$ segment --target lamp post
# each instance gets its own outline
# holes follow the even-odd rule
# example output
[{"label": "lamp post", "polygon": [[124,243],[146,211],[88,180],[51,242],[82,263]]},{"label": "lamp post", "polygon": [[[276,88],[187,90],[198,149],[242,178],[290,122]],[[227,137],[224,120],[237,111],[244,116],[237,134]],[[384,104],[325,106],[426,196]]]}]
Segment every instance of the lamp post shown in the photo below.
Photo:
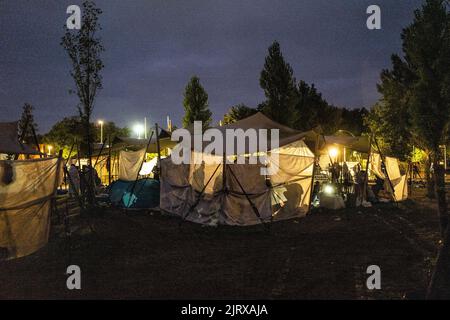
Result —
[{"label": "lamp post", "polygon": [[141,134],[143,133],[144,129],[142,125],[143,124],[136,124],[133,128],[134,131],[138,137],[138,139],[141,139]]},{"label": "lamp post", "polygon": [[101,132],[100,139],[100,143],[104,142],[103,141],[103,124],[104,124],[103,120],[99,120],[98,123],[100,126],[100,134]]}]

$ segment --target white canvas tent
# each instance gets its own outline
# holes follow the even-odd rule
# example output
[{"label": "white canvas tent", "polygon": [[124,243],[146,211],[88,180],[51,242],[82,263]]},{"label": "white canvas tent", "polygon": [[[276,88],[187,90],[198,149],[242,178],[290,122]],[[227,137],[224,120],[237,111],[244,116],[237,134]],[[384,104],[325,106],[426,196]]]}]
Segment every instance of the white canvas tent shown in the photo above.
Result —
[{"label": "white canvas tent", "polygon": [[381,157],[379,153],[372,153],[370,161],[370,170],[377,176],[385,180],[384,186],[392,195],[395,201],[402,201],[408,199],[408,182],[407,175],[401,175],[398,159],[391,157],[385,157],[385,164],[387,175],[389,179],[387,179],[386,174],[383,174]]},{"label": "white canvas tent", "polygon": [[[310,133],[303,133],[274,122],[260,113],[250,117],[229,125],[215,128],[223,132],[227,129],[278,129],[280,137],[279,147],[268,152],[277,153],[279,157],[277,161],[270,160],[269,166],[276,166],[280,169],[275,175],[267,176],[261,175],[262,164],[211,164],[207,161],[200,164],[174,164],[170,157],[161,161],[161,188],[160,209],[190,221],[205,224],[250,225],[303,216],[308,212],[311,189],[314,155],[302,140]],[[191,159],[197,156],[214,157],[214,155],[196,154],[196,151],[191,151]],[[246,146],[245,152],[249,151]]]},{"label": "white canvas tent", "polygon": [[[16,258],[28,255],[43,247],[48,241],[50,224],[51,200],[56,194],[56,189],[63,179],[62,162],[59,158],[45,158],[41,159],[21,160],[0,160],[0,248],[6,248],[8,252],[8,258]],[[14,155],[27,154],[39,154],[39,152],[19,142],[18,137],[17,122],[0,123],[0,154]]]}]

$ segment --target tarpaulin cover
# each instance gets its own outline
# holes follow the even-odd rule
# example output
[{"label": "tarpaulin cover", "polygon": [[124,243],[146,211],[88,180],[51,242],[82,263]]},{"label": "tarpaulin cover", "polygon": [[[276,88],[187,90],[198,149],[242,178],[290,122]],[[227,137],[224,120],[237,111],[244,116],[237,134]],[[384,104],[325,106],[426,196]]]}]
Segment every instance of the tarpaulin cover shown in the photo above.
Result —
[{"label": "tarpaulin cover", "polygon": [[[276,166],[280,169],[275,175],[269,176],[261,175],[262,164],[227,164],[223,173],[224,164],[212,164],[208,161],[198,164],[185,164],[177,165],[173,163],[170,157],[161,161],[161,195],[160,206],[162,210],[179,216],[189,221],[205,224],[251,225],[272,220],[278,220],[303,216],[308,211],[314,156],[302,140],[298,140],[272,151],[278,153],[278,160],[269,157],[269,166]],[[191,158],[199,156],[192,151]],[[208,155],[204,158],[215,157]]]},{"label": "tarpaulin cover", "polygon": [[137,151],[121,151],[119,157],[119,180],[130,181],[135,181],[141,168],[141,165],[143,161],[145,152],[146,152],[145,148]]},{"label": "tarpaulin cover", "polygon": [[[55,194],[56,188],[62,181],[63,175],[58,158],[48,158],[44,159],[13,161],[0,161],[0,247],[7,247],[10,259],[24,256],[33,253],[45,245],[48,241],[50,222],[51,199]],[[4,176],[8,176],[7,180]]]},{"label": "tarpaulin cover", "polygon": [[134,181],[128,181],[118,180],[112,183],[110,187],[109,198],[111,203],[119,207],[132,208],[154,208],[159,205],[160,191],[160,186],[159,181],[152,179],[141,179],[136,181],[136,183],[133,188]]},{"label": "tarpaulin cover", "polygon": [[398,160],[397,158],[390,157],[386,157],[385,162],[386,170],[390,180],[394,188],[393,191],[391,187],[382,170],[381,157],[379,153],[372,153],[370,161],[370,170],[377,176],[385,180],[385,188],[391,192],[395,198],[396,201],[402,201],[407,199],[408,195],[408,190],[407,175],[401,175]]}]

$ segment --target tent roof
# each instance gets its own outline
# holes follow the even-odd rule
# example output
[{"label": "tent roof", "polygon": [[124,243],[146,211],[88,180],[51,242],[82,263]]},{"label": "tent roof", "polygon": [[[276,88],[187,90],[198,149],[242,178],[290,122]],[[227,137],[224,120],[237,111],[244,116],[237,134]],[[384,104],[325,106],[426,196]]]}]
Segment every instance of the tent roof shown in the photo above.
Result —
[{"label": "tent roof", "polygon": [[[224,143],[224,147],[226,144],[226,129],[241,129],[245,131],[249,129],[257,129],[255,130],[265,129],[269,130],[274,129],[279,129],[279,147],[283,146],[299,140],[305,140],[314,143],[319,132],[315,129],[304,132],[286,126],[274,121],[263,114],[264,113],[259,112],[258,113],[233,123],[222,126],[218,126],[213,128],[219,130],[222,134],[225,140]],[[248,146],[248,141],[246,140],[245,150],[250,153],[255,151]],[[269,151],[271,149],[270,144],[270,137],[268,137],[267,146]],[[211,142],[203,142],[203,148]],[[194,147],[193,141],[191,144],[192,148]],[[235,145],[235,155],[237,152],[235,143]],[[189,131],[193,132],[192,127]],[[192,135],[192,139],[194,139],[194,135]]]},{"label": "tent roof", "polygon": [[30,147],[19,142],[18,137],[18,121],[14,122],[4,122],[0,123],[0,153],[11,154],[40,154],[40,152]]}]

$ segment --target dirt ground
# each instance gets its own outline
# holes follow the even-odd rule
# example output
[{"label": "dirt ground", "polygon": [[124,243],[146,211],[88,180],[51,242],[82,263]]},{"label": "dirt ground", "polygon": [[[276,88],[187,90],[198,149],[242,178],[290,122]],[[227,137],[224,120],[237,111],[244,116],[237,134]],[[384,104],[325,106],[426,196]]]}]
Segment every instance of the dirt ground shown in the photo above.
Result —
[{"label": "dirt ground", "polygon": [[[422,189],[414,189],[413,198],[399,205],[381,204],[368,208],[359,208],[336,211],[316,211],[302,219],[274,223],[268,231],[263,226],[243,227],[205,227],[187,222],[180,225],[180,220],[157,213],[137,212],[126,214],[118,210],[109,210],[88,219],[93,231],[87,227],[87,220],[80,221],[84,226],[68,240],[62,232],[53,232],[48,245],[33,255],[19,259],[0,262],[0,298],[7,299],[89,299],[94,298],[205,299],[384,299],[421,298],[429,280],[439,242],[437,212],[433,201],[425,200]],[[66,286],[66,267],[74,263],[81,268],[82,290],[68,290]],[[366,268],[373,263],[381,268],[381,290],[370,291],[366,287]]]}]

